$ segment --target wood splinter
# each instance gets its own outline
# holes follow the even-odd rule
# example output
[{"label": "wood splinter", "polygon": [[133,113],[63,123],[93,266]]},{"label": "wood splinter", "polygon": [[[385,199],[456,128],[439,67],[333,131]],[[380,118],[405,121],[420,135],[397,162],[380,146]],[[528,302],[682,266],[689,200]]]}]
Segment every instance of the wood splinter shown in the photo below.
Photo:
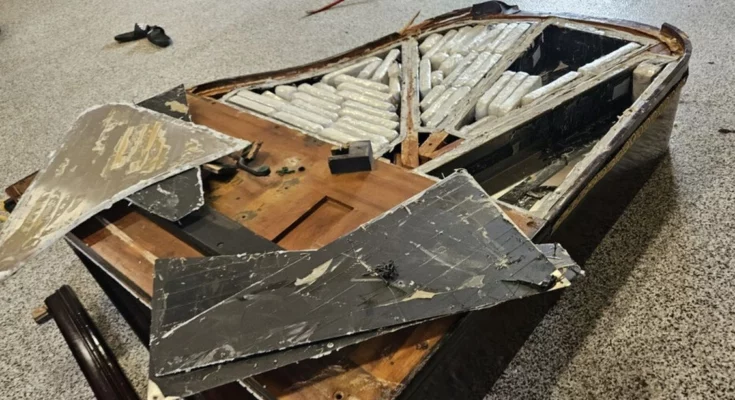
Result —
[{"label": "wood splinter", "polygon": [[47,308],[45,305],[36,308],[31,311],[31,313],[32,317],[37,324],[42,324],[46,322],[51,318]]},{"label": "wood splinter", "polygon": [[419,148],[419,157],[425,161],[432,158],[432,154],[442,145],[449,135],[446,131],[432,132],[430,135]]},{"label": "wood splinter", "polygon": [[331,8],[345,1],[346,0],[337,0],[318,9],[309,11],[306,12],[307,16],[313,15],[330,9]]},{"label": "wood splinter", "polygon": [[413,25],[415,21],[418,17],[420,15],[421,11],[420,10],[416,12],[416,13],[398,32],[401,34],[403,34]]}]

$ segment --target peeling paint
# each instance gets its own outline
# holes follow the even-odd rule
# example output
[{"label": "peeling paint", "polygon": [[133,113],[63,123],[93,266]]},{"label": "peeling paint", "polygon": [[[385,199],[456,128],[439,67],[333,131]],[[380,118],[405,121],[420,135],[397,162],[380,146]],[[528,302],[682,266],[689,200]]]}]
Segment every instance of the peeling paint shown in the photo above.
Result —
[{"label": "peeling paint", "polygon": [[328,269],[331,264],[333,260],[331,259],[317,267],[308,275],[303,278],[296,279],[295,286],[300,286],[304,285],[308,286],[315,282],[319,277],[323,276]]},{"label": "peeling paint", "polygon": [[432,299],[438,293],[429,292],[421,290],[416,290],[411,296],[404,299],[401,301],[409,301],[419,299]]},{"label": "peeling paint", "polygon": [[187,105],[175,100],[173,100],[165,102],[165,105],[172,111],[184,114],[188,113],[189,109]]},{"label": "peeling paint", "polygon": [[186,170],[230,153],[246,146],[248,142],[230,137],[207,128],[178,120],[147,109],[125,104],[111,104],[91,108],[80,116],[67,134],[62,144],[44,169],[38,173],[0,233],[0,279],[17,270],[23,261],[47,247],[89,217],[143,188]]}]

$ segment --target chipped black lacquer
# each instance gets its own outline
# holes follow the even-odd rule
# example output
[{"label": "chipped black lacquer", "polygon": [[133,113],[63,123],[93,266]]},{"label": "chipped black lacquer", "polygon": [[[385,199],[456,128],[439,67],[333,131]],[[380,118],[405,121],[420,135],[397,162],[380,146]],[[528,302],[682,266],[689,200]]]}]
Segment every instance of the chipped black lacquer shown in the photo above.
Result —
[{"label": "chipped black lacquer", "polygon": [[[316,251],[295,251],[220,257],[197,261],[217,264],[224,278],[229,264],[248,264],[255,283],[226,298],[190,298],[180,281],[178,291],[167,291],[164,273],[165,267],[180,268],[185,260],[158,261],[154,287],[151,359],[156,376],[161,376],[352,334],[493,306],[508,300],[544,292],[556,282],[555,267],[502,213],[468,173],[458,172],[357,230]],[[401,278],[387,284],[382,278],[362,276],[376,265],[393,259]],[[180,303],[201,305],[188,320],[167,320],[167,308],[177,308]],[[252,320],[261,322],[254,326]]]},{"label": "chipped black lacquer", "polygon": [[[203,186],[200,168],[195,167],[147,187],[128,197],[131,202],[145,211],[170,221],[176,221],[188,215],[201,207],[204,203]],[[184,86],[180,85],[168,91],[138,103],[139,106],[188,122],[192,121],[188,112],[188,104]]]}]

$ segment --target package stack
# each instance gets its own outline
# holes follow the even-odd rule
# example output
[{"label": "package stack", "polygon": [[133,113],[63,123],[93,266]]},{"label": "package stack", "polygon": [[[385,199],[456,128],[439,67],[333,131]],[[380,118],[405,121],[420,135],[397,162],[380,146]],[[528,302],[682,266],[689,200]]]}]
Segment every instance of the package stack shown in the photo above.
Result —
[{"label": "package stack", "polygon": [[641,47],[636,43],[630,43],[614,51],[588,63],[581,67],[576,71],[571,71],[542,86],[541,78],[537,76],[531,76],[523,72],[506,71],[478,100],[475,106],[475,123],[465,129],[471,130],[475,127],[481,125],[489,120],[504,116],[514,109],[532,104],[566,86],[581,76],[590,76],[598,74],[605,70],[612,63]]},{"label": "package stack", "polygon": [[370,140],[375,150],[398,137],[399,121],[398,109],[400,104],[401,91],[400,74],[401,66],[398,61],[400,54],[399,49],[392,49],[384,58],[370,57],[323,76],[319,82],[277,86],[271,90],[266,90],[259,93],[243,89],[225,96],[225,102],[284,122],[309,134],[342,144],[360,140]]},{"label": "package stack", "polygon": [[431,128],[438,126],[484,77],[500,59],[502,55],[512,49],[530,27],[531,23],[502,24],[466,26],[458,30],[451,30],[441,34],[435,33],[426,37],[419,46],[422,56],[419,66],[419,88],[421,99],[420,106],[422,111],[421,118],[424,126]]}]

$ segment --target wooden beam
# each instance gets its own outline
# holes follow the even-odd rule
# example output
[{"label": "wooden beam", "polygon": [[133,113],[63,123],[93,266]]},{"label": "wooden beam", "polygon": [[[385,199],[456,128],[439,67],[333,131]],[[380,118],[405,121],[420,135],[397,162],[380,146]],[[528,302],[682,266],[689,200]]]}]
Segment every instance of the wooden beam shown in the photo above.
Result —
[{"label": "wooden beam", "polygon": [[402,57],[403,69],[402,67],[403,82],[401,106],[401,132],[405,137],[401,144],[401,151],[400,156],[402,166],[411,169],[419,166],[419,139],[418,134],[419,116],[420,114],[418,104],[419,100],[418,87],[418,65],[419,61],[418,44],[415,39],[410,39],[403,44],[402,51]]},{"label": "wooden beam", "polygon": [[419,148],[419,157],[424,158],[430,158],[431,156],[444,141],[448,137],[448,133],[446,131],[432,132],[427,139]]}]

